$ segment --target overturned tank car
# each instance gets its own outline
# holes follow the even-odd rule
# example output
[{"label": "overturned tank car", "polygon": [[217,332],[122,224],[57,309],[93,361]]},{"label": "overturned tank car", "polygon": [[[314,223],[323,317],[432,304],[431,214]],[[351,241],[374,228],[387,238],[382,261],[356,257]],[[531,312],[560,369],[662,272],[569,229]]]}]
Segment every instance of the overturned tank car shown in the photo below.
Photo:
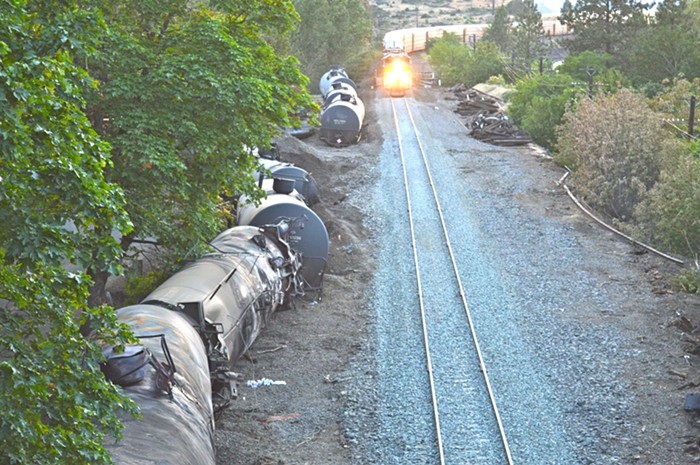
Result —
[{"label": "overturned tank car", "polygon": [[274,224],[234,227],[222,233],[209,244],[216,251],[190,263],[149,294],[141,303],[118,310],[118,320],[129,325],[140,342],[119,353],[110,347],[105,348],[103,370],[109,380],[122,386],[125,393],[140,406],[142,419],[126,419],[122,440],[109,447],[114,464],[215,465],[215,453],[213,444],[214,412],[226,406],[236,394],[237,375],[232,370],[233,365],[251,345],[274,311],[290,305],[295,296],[303,292],[301,273],[301,255],[290,247],[289,238],[296,226],[294,219],[283,220]]},{"label": "overturned tank car", "polygon": [[291,179],[278,178],[264,180],[261,185],[266,194],[265,198],[257,205],[244,197],[240,199],[236,222],[240,225],[258,225],[271,224],[281,221],[294,220],[289,230],[289,243],[292,248],[300,253],[302,266],[300,273],[303,279],[305,291],[320,291],[327,260],[329,248],[329,238],[325,225],[319,216],[305,204],[304,199],[295,189],[295,180]]}]

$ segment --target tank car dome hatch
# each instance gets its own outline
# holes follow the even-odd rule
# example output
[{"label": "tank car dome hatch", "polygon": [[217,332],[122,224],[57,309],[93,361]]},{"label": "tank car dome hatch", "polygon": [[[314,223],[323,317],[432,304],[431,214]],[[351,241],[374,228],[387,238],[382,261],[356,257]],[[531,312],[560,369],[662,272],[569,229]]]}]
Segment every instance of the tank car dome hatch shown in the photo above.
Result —
[{"label": "tank car dome hatch", "polygon": [[334,66],[328,71],[322,75],[319,81],[319,89],[323,97],[325,97],[331,84],[333,79],[340,77],[348,78],[349,77],[347,73],[343,68],[338,66]]},{"label": "tank car dome hatch", "polygon": [[320,217],[308,207],[296,193],[287,195],[274,192],[272,185],[272,180],[264,180],[262,188],[268,194],[266,198],[257,206],[246,201],[244,197],[240,198],[237,214],[237,224],[244,225],[260,226],[279,223],[283,219],[297,219],[290,227],[289,241],[290,247],[302,253],[302,263],[301,274],[305,281],[308,290],[320,289],[329,251],[329,236],[324,224]]},{"label": "tank car dome hatch", "polygon": [[330,91],[332,90],[332,84],[344,84],[350,87],[356,91],[357,87],[353,80],[347,77],[341,77],[339,76],[331,79],[321,92],[322,97],[325,99]]},{"label": "tank car dome hatch", "polygon": [[331,103],[338,98],[339,95],[349,95],[357,99],[358,99],[357,91],[349,85],[342,83],[334,83],[332,87],[326,96],[323,104],[323,108],[326,108]]},{"label": "tank car dome hatch", "polygon": [[[260,159],[260,165],[271,173],[272,177],[278,177],[295,180],[295,190],[302,195],[307,205],[312,206],[316,204],[320,201],[320,197],[318,185],[312,176],[304,169],[289,163],[272,160]],[[255,170],[254,176],[258,183],[263,175],[262,170]]]},{"label": "tank car dome hatch", "polygon": [[321,116],[320,120],[321,124],[320,135],[320,139],[332,146],[341,147],[355,143],[359,140],[365,113],[364,105],[360,99],[356,99],[348,95],[340,95],[331,103],[326,107]]},{"label": "tank car dome hatch", "polygon": [[[172,363],[178,385],[185,388],[172,389],[172,401],[160,388],[164,383],[159,372],[150,364],[145,367],[146,377],[141,382],[122,388],[124,393],[140,406],[141,417],[137,419],[126,416],[123,420],[123,438],[117,442],[111,441],[105,444],[115,464],[154,463],[153,456],[162,464],[215,465],[215,452],[211,438],[214,431],[211,384],[206,352],[200,336],[189,320],[176,312],[155,305],[139,304],[117,310],[119,321],[128,325],[152,355],[155,363]],[[168,437],[166,441],[156,439]]]}]

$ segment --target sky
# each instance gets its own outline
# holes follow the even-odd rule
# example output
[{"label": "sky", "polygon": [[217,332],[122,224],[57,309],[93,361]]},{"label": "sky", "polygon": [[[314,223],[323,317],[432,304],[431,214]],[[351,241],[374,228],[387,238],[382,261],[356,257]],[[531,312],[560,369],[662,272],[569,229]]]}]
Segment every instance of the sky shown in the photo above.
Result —
[{"label": "sky", "polygon": [[538,10],[543,14],[552,13],[558,13],[565,0],[538,0],[535,2],[538,6]]}]

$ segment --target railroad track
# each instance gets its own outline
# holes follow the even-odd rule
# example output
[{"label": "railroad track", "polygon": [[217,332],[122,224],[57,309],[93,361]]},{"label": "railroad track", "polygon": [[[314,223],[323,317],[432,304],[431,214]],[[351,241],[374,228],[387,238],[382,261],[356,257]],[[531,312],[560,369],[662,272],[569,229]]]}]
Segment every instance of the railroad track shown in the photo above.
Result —
[{"label": "railroad track", "polygon": [[472,320],[437,193],[430,172],[430,167],[409,104],[409,99],[390,99],[401,161],[416,276],[417,291],[422,323],[423,336],[434,423],[437,454],[441,465],[450,464],[513,465],[511,454]]}]

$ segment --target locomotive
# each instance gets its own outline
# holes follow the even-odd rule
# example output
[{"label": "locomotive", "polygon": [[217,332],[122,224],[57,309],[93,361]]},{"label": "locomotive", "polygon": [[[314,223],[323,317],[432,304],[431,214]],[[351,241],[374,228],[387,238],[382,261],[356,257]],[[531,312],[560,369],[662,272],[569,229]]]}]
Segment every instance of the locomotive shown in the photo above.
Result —
[{"label": "locomotive", "polygon": [[215,465],[214,413],[227,406],[236,395],[238,376],[231,368],[250,347],[275,311],[293,306],[295,297],[320,288],[328,252],[328,235],[322,221],[304,202],[302,196],[294,188],[296,179],[276,178],[262,182],[268,196],[259,205],[249,204],[242,198],[239,203],[238,225],[223,232],[209,243],[213,252],[191,262],[159,286],[138,304],[122,308],[117,311],[119,321],[128,325],[139,340],[138,345],[128,346],[122,353],[106,346],[103,371],[108,379],[123,387],[125,394],[139,405],[142,419],[124,419],[123,439],[108,447],[115,464],[142,464]]},{"label": "locomotive", "polygon": [[413,77],[411,69],[411,61],[410,57],[404,50],[402,45],[393,45],[387,48],[385,44],[385,49],[382,64],[382,84],[391,97],[403,97],[408,90],[410,90],[413,84]]}]

